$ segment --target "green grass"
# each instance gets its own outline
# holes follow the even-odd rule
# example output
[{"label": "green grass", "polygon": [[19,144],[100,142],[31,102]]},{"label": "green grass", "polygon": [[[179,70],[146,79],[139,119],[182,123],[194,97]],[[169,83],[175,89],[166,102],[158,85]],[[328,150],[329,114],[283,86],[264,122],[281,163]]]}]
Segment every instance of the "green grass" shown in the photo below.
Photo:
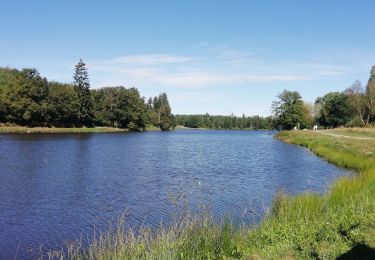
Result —
[{"label": "green grass", "polygon": [[106,127],[80,128],[55,128],[41,127],[37,127],[29,128],[31,127],[13,126],[1,126],[0,129],[0,134],[18,134],[25,133],[23,134],[31,133],[29,134],[40,133],[52,134],[63,133],[99,133],[120,132],[124,132],[128,130],[123,129]]},{"label": "green grass", "polygon": [[277,137],[287,142],[304,146],[333,163],[337,165],[353,169],[359,172],[355,177],[344,177],[335,182],[328,193],[322,196],[307,194],[281,199],[276,210],[272,215],[265,219],[258,229],[252,232],[252,246],[248,247],[248,253],[256,252],[266,258],[277,258],[283,256],[283,252],[296,258],[312,258],[331,259],[337,257],[359,244],[365,245],[371,248],[375,248],[375,165],[373,155],[368,152],[375,149],[375,141],[350,139],[345,138],[341,139],[322,135],[323,134],[307,131],[295,131],[291,132],[281,132]]},{"label": "green grass", "polygon": [[[248,226],[236,227],[228,220],[217,223],[207,214],[196,216],[187,215],[169,226],[155,230],[143,229],[136,235],[133,231],[124,229],[123,220],[113,229],[101,234],[92,241],[88,247],[82,247],[80,243],[72,244],[68,247],[69,253],[67,257],[73,259],[239,259],[334,259],[349,252],[357,258],[367,253],[370,257],[374,258],[375,238],[375,165],[373,152],[375,148],[375,141],[332,137],[310,131],[291,131],[279,133],[276,137],[286,142],[307,147],[318,155],[337,165],[353,169],[359,173],[354,176],[341,178],[335,182],[325,195],[307,194],[292,197],[279,192],[275,197],[272,208],[261,223],[256,227]],[[58,258],[63,258],[61,251],[51,252],[51,256]]]},{"label": "green grass", "polygon": [[347,136],[360,137],[364,137],[375,138],[375,128],[371,127],[373,128],[339,128],[330,130],[326,130],[326,132],[327,132],[344,135]]},{"label": "green grass", "polygon": [[153,125],[147,125],[145,130],[148,131],[161,131],[160,128]]},{"label": "green grass", "polygon": [[93,239],[88,247],[83,247],[81,241],[67,245],[66,249],[67,253],[64,256],[63,251],[51,251],[48,258],[59,259],[100,259],[104,260],[109,259],[217,259],[225,255],[235,258],[241,257],[241,254],[237,250],[235,243],[236,239],[240,234],[229,221],[224,220],[216,224],[211,216],[202,214],[183,218],[166,227],[161,227],[155,231],[148,228],[143,228],[137,233],[130,229],[125,229],[125,221],[122,217],[116,226],[103,233],[100,233],[97,237]]},{"label": "green grass", "polygon": [[[0,126],[0,134],[23,134],[44,133],[46,134],[51,133],[55,134],[62,133],[66,134],[73,133],[78,133],[76,134],[85,133],[116,133],[127,132],[130,130],[125,129],[110,127],[96,127],[88,128],[84,127],[80,128],[73,128],[41,127],[34,127],[12,126]],[[151,125],[146,127],[145,131],[160,131],[160,128]]]}]

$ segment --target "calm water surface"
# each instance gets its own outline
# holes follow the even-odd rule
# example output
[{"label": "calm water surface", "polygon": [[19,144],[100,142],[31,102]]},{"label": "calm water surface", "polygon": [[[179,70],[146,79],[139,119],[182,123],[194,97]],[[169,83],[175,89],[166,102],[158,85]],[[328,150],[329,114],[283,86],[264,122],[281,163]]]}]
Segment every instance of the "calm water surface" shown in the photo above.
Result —
[{"label": "calm water surface", "polygon": [[286,144],[273,138],[274,132],[262,131],[180,131],[172,132],[158,132],[114,134],[52,135],[0,135],[0,259],[14,258],[17,253],[22,258],[33,258],[39,251],[40,246],[47,248],[58,248],[66,241],[92,235],[94,227],[105,228],[107,221],[116,221],[118,216],[125,213],[128,225],[137,227],[142,224],[156,226],[163,222],[171,221],[179,208],[186,205],[195,210],[208,206],[217,218],[228,213],[235,221],[256,222],[270,205],[275,192],[280,189],[290,194],[295,194],[307,191],[324,192],[334,179],[350,172],[334,166],[315,156],[305,148]]}]

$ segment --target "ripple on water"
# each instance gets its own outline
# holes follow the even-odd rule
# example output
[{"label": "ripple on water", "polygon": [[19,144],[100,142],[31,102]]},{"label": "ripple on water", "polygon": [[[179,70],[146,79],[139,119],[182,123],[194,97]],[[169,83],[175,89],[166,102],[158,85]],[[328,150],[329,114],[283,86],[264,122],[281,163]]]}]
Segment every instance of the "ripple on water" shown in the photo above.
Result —
[{"label": "ripple on water", "polygon": [[143,225],[154,227],[160,226],[161,220],[165,224],[177,218],[187,205],[193,210],[201,211],[208,208],[218,220],[226,213],[237,223],[244,221],[249,223],[259,221],[262,215],[271,204],[273,196],[279,188],[292,195],[306,191],[323,192],[336,177],[349,173],[347,171],[336,167],[315,156],[306,149],[286,144],[272,138],[273,132],[261,131],[176,131],[168,133],[155,132],[143,133],[76,135],[0,135],[0,244],[0,258],[13,258],[19,246],[18,257],[27,258],[35,256],[40,244],[50,247],[58,247],[63,241],[78,239],[83,232],[84,237],[92,235],[94,226],[98,229],[105,229],[111,221],[116,222],[121,214],[125,214],[126,224],[132,227]]}]

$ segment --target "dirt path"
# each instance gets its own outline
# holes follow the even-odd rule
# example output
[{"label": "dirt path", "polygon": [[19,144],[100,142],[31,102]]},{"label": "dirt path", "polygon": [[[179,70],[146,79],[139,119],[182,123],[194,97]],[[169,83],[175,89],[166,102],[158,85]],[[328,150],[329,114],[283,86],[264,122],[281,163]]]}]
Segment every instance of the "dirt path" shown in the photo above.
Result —
[{"label": "dirt path", "polygon": [[338,134],[333,133],[329,132],[321,131],[315,131],[318,133],[329,136],[341,138],[347,138],[361,140],[371,140],[375,141],[375,138],[367,137],[361,137],[349,136]]}]

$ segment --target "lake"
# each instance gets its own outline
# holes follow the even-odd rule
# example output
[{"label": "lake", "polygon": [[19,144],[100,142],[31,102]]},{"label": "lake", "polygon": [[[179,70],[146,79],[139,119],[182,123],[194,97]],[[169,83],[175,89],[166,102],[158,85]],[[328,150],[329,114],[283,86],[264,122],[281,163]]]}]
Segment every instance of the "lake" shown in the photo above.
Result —
[{"label": "lake", "polygon": [[60,248],[63,242],[93,235],[94,227],[104,230],[108,222],[115,222],[124,213],[127,225],[134,227],[145,225],[155,227],[162,222],[167,223],[177,216],[180,209],[187,206],[194,211],[209,209],[217,219],[227,214],[236,222],[257,223],[271,205],[273,196],[280,189],[291,195],[310,191],[319,193],[326,191],[332,181],[351,172],[328,163],[304,148],[284,143],[273,138],[274,131],[242,131],[180,130],[172,132],[160,132],[103,134],[17,135],[0,135],[0,259],[14,258],[15,254],[22,258],[32,258],[39,254],[41,248]]}]

